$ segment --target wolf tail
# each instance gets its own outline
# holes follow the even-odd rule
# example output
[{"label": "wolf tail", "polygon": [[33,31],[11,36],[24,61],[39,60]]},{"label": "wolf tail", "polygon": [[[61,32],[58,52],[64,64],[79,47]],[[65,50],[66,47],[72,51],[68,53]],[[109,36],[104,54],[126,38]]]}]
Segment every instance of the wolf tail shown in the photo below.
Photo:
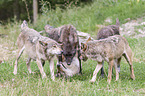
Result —
[{"label": "wolf tail", "polygon": [[25,29],[23,28],[28,27],[27,21],[25,19],[21,25],[21,29]]},{"label": "wolf tail", "polygon": [[116,25],[119,26],[120,26],[120,23],[118,18],[116,18]]}]

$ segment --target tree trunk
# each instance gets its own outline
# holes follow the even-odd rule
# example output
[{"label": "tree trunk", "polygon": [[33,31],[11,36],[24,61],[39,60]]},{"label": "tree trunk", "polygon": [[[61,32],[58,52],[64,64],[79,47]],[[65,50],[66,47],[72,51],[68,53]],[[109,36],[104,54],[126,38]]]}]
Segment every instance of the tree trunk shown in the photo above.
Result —
[{"label": "tree trunk", "polygon": [[14,8],[13,6],[14,18],[15,16],[18,21],[20,19],[19,6],[19,0],[14,0],[13,4]]},{"label": "tree trunk", "polygon": [[33,0],[33,24],[36,24],[37,19],[38,15],[38,4],[37,0]]}]

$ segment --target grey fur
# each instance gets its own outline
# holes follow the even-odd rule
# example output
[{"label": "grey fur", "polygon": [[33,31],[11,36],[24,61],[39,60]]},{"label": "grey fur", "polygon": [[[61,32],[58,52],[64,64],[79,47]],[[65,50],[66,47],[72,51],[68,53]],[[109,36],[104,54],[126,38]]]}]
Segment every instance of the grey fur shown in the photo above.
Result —
[{"label": "grey fur", "polygon": [[125,57],[130,66],[131,74],[131,78],[134,79],[135,79],[133,67],[132,62],[132,51],[126,39],[123,37],[119,35],[114,35],[116,36],[111,36],[105,39],[99,40],[90,41],[83,45],[82,43],[82,56],[83,58],[87,57],[97,61],[98,63],[96,68],[93,74],[93,76],[90,82],[95,82],[96,78],[96,76],[98,72],[102,67],[103,66],[102,63],[104,61],[108,62],[109,66],[108,75],[108,83],[110,83],[112,78],[112,67],[115,66],[116,76],[116,80],[120,79],[119,78],[119,74],[117,68],[117,64],[120,64],[121,59],[119,59],[123,56]]},{"label": "grey fur", "polygon": [[[120,32],[119,32],[119,26],[120,26],[119,19],[118,18],[116,19],[116,25],[110,25],[103,28],[98,32],[98,34],[97,34],[97,40],[100,40],[100,39],[105,39],[105,38],[108,38],[109,36],[113,36],[113,35],[120,35]],[[102,77],[104,77],[104,70],[103,67],[101,68],[101,75],[102,75]],[[118,69],[120,70],[120,66],[118,65]],[[103,62],[103,63],[105,63]],[[103,64],[104,65],[104,64]]]},{"label": "grey fur", "polygon": [[26,63],[29,73],[33,73],[31,72],[30,63],[31,59],[36,60],[37,62],[37,64],[41,73],[43,79],[44,77],[45,79],[46,75],[43,69],[43,66],[42,66],[45,61],[48,60],[50,64],[51,77],[53,81],[55,79],[54,72],[54,64],[53,59],[55,55],[61,54],[61,50],[62,51],[59,44],[54,40],[50,39],[51,38],[41,36],[36,30],[29,28],[26,21],[23,21],[22,25],[21,26],[21,32],[17,40],[18,49],[19,49],[17,56],[17,58],[15,62],[14,71],[14,72],[12,73],[17,74],[17,69],[18,61],[20,57],[24,50],[25,49],[28,56],[28,59]]},{"label": "grey fur", "polygon": [[[79,70],[77,69],[80,68],[80,72],[79,72],[80,74],[82,69],[81,69],[81,61],[79,57],[80,55],[80,48],[78,35],[76,29],[73,25],[64,25],[60,27],[56,28],[51,27],[52,26],[48,25],[45,26],[45,30],[48,34],[48,38],[49,36],[52,40],[53,39],[62,44],[63,56],[64,57],[63,60],[60,65],[70,66],[72,66],[67,68],[69,69],[72,71],[72,75],[73,73],[77,73],[78,71]],[[75,69],[75,71],[73,68],[74,72],[70,69],[73,69],[71,67],[73,66],[77,66],[79,67]],[[64,70],[61,71],[66,72],[66,75],[68,75],[71,73],[67,74],[68,72]],[[79,60],[75,60],[74,60],[74,58],[77,59]],[[75,63],[79,63],[79,64],[75,64]],[[78,61],[80,62],[75,62],[77,61],[80,60]],[[80,66],[78,66],[78,65],[80,65]],[[59,67],[58,69],[60,69]]]},{"label": "grey fur", "polygon": [[103,28],[98,32],[97,36],[97,40],[106,38],[110,36],[116,35],[120,35],[119,29],[120,23],[119,24],[119,20],[117,17],[116,21],[116,25],[110,25]]}]

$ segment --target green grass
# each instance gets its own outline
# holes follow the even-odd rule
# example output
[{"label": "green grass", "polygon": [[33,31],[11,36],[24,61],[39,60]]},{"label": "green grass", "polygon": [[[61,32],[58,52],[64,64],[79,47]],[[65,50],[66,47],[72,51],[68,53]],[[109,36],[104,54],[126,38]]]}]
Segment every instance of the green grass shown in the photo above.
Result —
[{"label": "green grass", "polygon": [[86,5],[82,7],[74,7],[70,9],[65,10],[65,11],[58,8],[55,10],[50,10],[46,13],[40,16],[38,21],[35,27],[34,28],[38,30],[44,30],[44,26],[47,24],[49,24],[55,27],[58,27],[65,24],[71,24],[75,26],[79,31],[86,32],[94,36],[95,35],[96,35],[99,28],[97,27],[95,26],[99,24],[107,25],[111,23],[105,23],[104,20],[109,17],[110,18],[111,18],[113,22],[110,24],[115,24],[116,20],[116,18],[119,18],[121,24],[126,22],[125,18],[126,19],[128,18],[132,19],[136,19],[138,17],[144,16],[145,10],[142,9],[145,9],[145,2],[141,0],[137,4],[137,1],[135,0],[93,0],[95,1],[91,4]]},{"label": "green grass", "polygon": [[[0,78],[1,76],[0,83],[1,87],[0,88],[0,94],[1,96],[5,96],[14,95],[12,96],[21,95],[29,95],[34,96],[39,95],[43,96],[50,95],[61,95],[65,96],[76,95],[103,95],[130,95],[128,96],[137,95],[145,95],[144,72],[145,69],[144,62],[133,62],[135,75],[137,79],[133,81],[130,77],[130,69],[128,64],[123,60],[121,63],[121,68],[120,77],[119,81],[115,82],[115,73],[113,73],[113,77],[112,81],[110,85],[108,85],[107,81],[107,77],[101,78],[99,74],[98,74],[96,82],[94,84],[88,83],[91,78],[94,70],[97,64],[94,61],[90,60],[86,61],[88,62],[83,62],[83,74],[82,76],[78,75],[71,77],[66,80],[67,79],[62,79],[56,78],[55,82],[50,79],[50,77],[49,64],[47,63],[44,67],[46,73],[48,77],[49,78],[43,79],[41,79],[41,76],[37,66],[36,62],[32,62],[31,65],[32,71],[36,73],[30,74],[29,74],[24,60],[21,59],[19,63],[18,69],[18,73],[15,77],[13,74],[13,65],[11,65],[11,62],[6,62],[0,65]],[[108,72],[108,64],[105,64],[105,70],[107,74]]]},{"label": "green grass", "polygon": [[[83,74],[82,76],[78,75],[71,77],[67,79],[63,78],[56,78],[56,81],[52,81],[50,78],[49,64],[47,61],[45,67],[44,65],[44,69],[48,77],[49,78],[43,79],[41,79],[41,75],[37,66],[36,62],[31,62],[31,67],[33,72],[36,72],[32,74],[29,74],[26,65],[26,61],[23,56],[19,61],[18,72],[18,73],[15,77],[12,72],[14,68],[13,67],[12,62],[14,62],[14,60],[5,62],[0,65],[0,94],[2,96],[8,96],[10,95],[15,96],[24,95],[34,96],[38,95],[45,96],[47,95],[52,96],[59,96],[57,95],[64,96],[71,96],[78,95],[76,96],[89,95],[93,96],[98,95],[103,95],[108,96],[106,95],[122,96],[126,95],[127,96],[140,96],[145,95],[145,91],[144,72],[145,68],[144,63],[145,54],[144,47],[144,42],[145,38],[141,38],[137,39],[133,38],[127,38],[128,41],[132,49],[134,54],[134,58],[138,59],[138,61],[134,61],[133,63],[134,71],[136,77],[135,81],[130,78],[130,71],[129,64],[123,59],[121,63],[121,69],[120,76],[118,81],[115,81],[115,73],[114,71],[113,76],[110,86],[107,82],[107,78],[106,74],[104,78],[100,78],[100,72],[97,76],[96,82],[93,84],[89,83],[89,80],[91,80],[93,72],[97,64],[96,62],[92,60],[88,60],[87,62],[82,62],[83,66]],[[107,75],[108,73],[108,65],[109,64],[105,63],[105,71]],[[56,72],[56,67],[55,69],[55,74]]]},{"label": "green grass", "polygon": [[[67,80],[63,78],[56,78],[56,81],[52,81],[50,78],[49,62],[48,61],[44,67],[44,69],[48,77],[47,79],[41,79],[41,75],[37,66],[36,62],[31,62],[31,68],[34,73],[29,75],[25,62],[26,64],[25,55],[20,59],[18,67],[18,75],[13,75],[14,64],[12,63],[16,59],[11,57],[11,58],[0,65],[0,96],[37,96],[35,95],[44,96],[74,96],[74,95],[79,96],[99,96],[97,95],[104,96],[112,95],[117,96],[145,96],[145,82],[144,78],[145,62],[145,43],[144,45],[145,38],[138,38],[126,37],[132,50],[134,54],[134,59],[133,63],[134,71],[136,78],[135,80],[131,80],[130,75],[130,70],[129,66],[124,58],[121,63],[121,70],[119,79],[116,83],[115,78],[115,72],[113,73],[113,77],[110,85],[107,83],[108,65],[109,64],[105,63],[105,70],[106,74],[104,78],[101,78],[99,73],[96,80],[94,84],[89,83],[89,80],[91,80],[93,72],[97,64],[96,61],[89,60],[86,62],[82,62],[83,74],[82,76],[78,75],[68,78]],[[135,19],[141,16],[144,16],[144,8],[145,10],[144,2],[140,0],[138,4],[136,0],[116,0],[118,2],[113,2],[114,0],[94,0],[93,4],[89,4],[81,7],[76,7],[66,10],[62,10],[58,8],[55,10],[51,10],[46,14],[41,15],[36,25],[34,27],[29,23],[29,27],[33,28],[39,31],[43,30],[45,24],[49,24],[56,27],[60,26],[64,24],[71,24],[75,26],[77,30],[89,33],[93,37],[95,37],[99,28],[95,26],[99,24],[107,25],[110,23],[104,23],[104,20],[109,17],[114,21],[110,24],[115,24],[115,19],[118,17],[121,23],[122,24],[126,22],[125,19],[128,18]],[[9,36],[5,38],[0,38],[0,44],[4,44],[7,43],[9,47],[7,48],[15,47],[12,49],[16,50],[15,43],[18,36],[20,32],[20,26],[22,22],[17,22],[9,23],[4,26],[0,25],[0,29],[2,34],[6,34]],[[145,26],[137,26],[136,29],[141,28],[141,29]],[[14,53],[10,53],[11,55],[15,55]],[[55,72],[56,74],[56,67]]]}]

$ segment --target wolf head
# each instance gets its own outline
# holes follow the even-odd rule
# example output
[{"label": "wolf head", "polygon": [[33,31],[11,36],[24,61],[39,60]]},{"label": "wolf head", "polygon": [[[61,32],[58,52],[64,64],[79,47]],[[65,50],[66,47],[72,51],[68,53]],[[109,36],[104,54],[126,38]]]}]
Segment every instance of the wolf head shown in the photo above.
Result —
[{"label": "wolf head", "polygon": [[25,19],[21,25],[21,29],[26,28],[24,27],[28,27],[27,21]]},{"label": "wolf head", "polygon": [[62,31],[62,38],[61,36],[62,40],[61,38],[62,46],[63,53],[62,54],[64,55],[66,63],[69,65],[71,64],[72,60],[76,53],[78,49],[79,44],[77,35],[76,30],[72,25],[68,25],[64,26],[64,27]]},{"label": "wolf head", "polygon": [[61,54],[62,50],[60,47],[60,46],[57,42],[49,41],[50,42],[39,41],[39,44],[43,47],[43,51],[46,55],[47,57],[47,55],[49,56],[52,55],[50,56],[57,55]]},{"label": "wolf head", "polygon": [[48,32],[52,30],[53,28],[54,30],[54,27],[49,25],[48,23],[47,26],[46,24],[44,28],[47,33],[50,33]]},{"label": "wolf head", "polygon": [[63,54],[68,65],[70,65],[72,61],[72,60],[75,55],[77,51],[76,46],[77,43],[67,43],[69,44],[64,44],[63,49]]},{"label": "wolf head", "polygon": [[90,40],[91,42],[91,37],[89,37],[87,41],[85,43],[81,43],[81,54],[80,59],[84,60],[82,61],[87,61],[88,57],[87,58],[86,52],[88,48],[87,42],[88,43]]},{"label": "wolf head", "polygon": [[[68,76],[72,76],[78,73],[79,73],[80,69],[80,65],[79,67],[80,63],[79,60],[77,56],[77,53],[73,58],[72,63],[71,61],[71,65],[68,65],[64,59],[64,57],[61,59],[63,59],[61,63],[59,62],[58,61],[57,67],[58,71],[57,76],[61,76],[62,75],[67,77]],[[61,74],[58,74],[59,73]]]}]

